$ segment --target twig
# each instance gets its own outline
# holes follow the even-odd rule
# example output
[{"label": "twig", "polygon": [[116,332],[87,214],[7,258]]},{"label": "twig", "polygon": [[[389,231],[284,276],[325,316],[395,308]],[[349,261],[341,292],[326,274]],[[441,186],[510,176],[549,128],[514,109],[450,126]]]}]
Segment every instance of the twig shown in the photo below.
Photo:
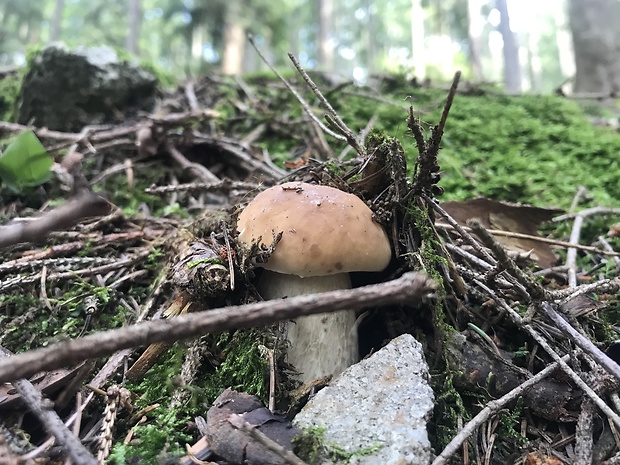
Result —
[{"label": "twig", "polygon": [[578,215],[575,217],[569,240],[571,244],[567,251],[566,265],[568,268],[568,284],[570,288],[575,288],[577,285],[577,266],[576,262],[577,254],[577,249],[571,245],[578,245],[580,234],[584,219],[583,215]]},{"label": "twig", "polygon": [[111,204],[102,197],[93,193],[88,192],[67,202],[63,205],[31,221],[24,222],[12,223],[0,228],[0,248],[22,242],[31,242],[39,240],[43,238],[53,231],[61,229],[69,229],[83,219],[88,217],[97,216],[101,216],[109,214],[111,210]]},{"label": "twig", "polygon": [[609,293],[614,294],[620,292],[620,278],[616,278],[612,279],[606,279],[590,284],[581,285],[576,288],[568,288],[555,291],[548,291],[550,298],[547,300],[554,301],[561,299],[569,300],[583,294],[590,293],[602,294]]},{"label": "twig", "polygon": [[171,142],[168,142],[166,146],[169,153],[175,162],[177,162],[182,168],[191,172],[192,174],[203,182],[208,183],[215,183],[220,182],[220,179],[207,168],[203,165],[189,161]]},{"label": "twig", "polygon": [[450,88],[448,94],[439,123],[433,129],[431,138],[429,142],[429,149],[431,153],[436,154],[438,153],[445,126],[446,121],[457,90],[461,75],[461,71],[456,71]]},{"label": "twig", "polygon": [[[571,244],[570,242],[547,238],[539,236],[534,236],[522,233],[495,229],[487,229],[488,232],[496,236],[527,239],[539,242],[568,248],[570,247],[587,252],[611,256],[620,256],[620,252],[613,251],[612,249],[603,249],[595,247],[578,244]],[[436,223],[435,227],[446,230],[451,229],[455,229],[462,234],[462,231],[471,231],[471,228],[464,226],[460,226],[460,229],[451,224]]]},{"label": "twig", "polygon": [[345,138],[349,145],[351,145],[362,158],[366,158],[366,150],[359,142],[353,131],[348,128],[328,101],[322,94],[316,85],[302,67],[293,54],[289,53],[289,58],[308,86],[325,107],[328,113],[325,117],[328,122],[334,127],[338,129]]},{"label": "twig", "polygon": [[613,208],[597,206],[592,208],[586,209],[579,212],[566,214],[555,217],[551,220],[554,222],[558,222],[574,218],[579,215],[579,216],[586,217],[601,214],[607,214],[620,215],[620,208]]},{"label": "twig", "polygon": [[[533,386],[558,369],[560,365],[556,362],[551,364],[534,376],[529,379],[500,398],[489,402],[474,418],[467,423],[436,458],[431,465],[444,465],[458,451],[461,446],[473,433],[478,428],[492,416],[498,412],[507,404],[511,402],[521,395]],[[561,360],[568,361],[570,357],[566,354]]]},{"label": "twig", "polygon": [[[47,281],[67,279],[74,279],[80,277],[90,276],[98,274],[102,274],[135,264],[145,259],[152,251],[145,249],[132,256],[119,258],[114,262],[100,266],[94,267],[93,266],[73,271],[53,273],[47,276]],[[36,274],[28,277],[21,276],[17,276],[13,278],[0,281],[0,292],[4,292],[19,285],[37,282],[40,278],[41,274]]]},{"label": "twig", "polygon": [[459,232],[465,241],[473,247],[475,251],[479,253],[487,262],[493,265],[497,265],[497,260],[493,257],[474,239],[472,235],[468,233],[466,229],[462,226],[446,211],[434,200],[424,193],[423,197],[426,201],[428,205],[432,206],[432,208],[445,218],[452,227]]},{"label": "twig", "polygon": [[562,360],[560,356],[536,330],[530,325],[525,323],[520,315],[492,290],[483,283],[479,281],[475,281],[478,286],[482,289],[500,305],[508,314],[516,325],[524,329],[551,357],[554,361],[559,363],[562,369],[570,378],[616,425],[620,426],[620,416],[609,407],[603,399],[580,377],[575,372],[567,363]]},{"label": "twig", "polygon": [[[375,125],[378,118],[378,116],[376,112],[369,120],[365,127],[360,131],[359,138],[362,143],[366,140],[371,131]],[[345,158],[348,153],[352,148],[352,145],[347,145],[341,152],[337,158],[337,159],[341,161]]]},{"label": "twig", "polygon": [[[69,429],[63,422],[53,408],[52,402],[44,397],[27,379],[18,379],[21,377],[15,377],[11,380],[13,385],[20,395],[29,409],[43,425],[45,429],[51,433],[69,456],[73,459],[74,463],[86,465],[97,465],[97,461],[81,442]],[[10,360],[11,354],[0,346],[0,363],[5,360]]]},{"label": "twig", "polygon": [[225,242],[226,251],[227,259],[229,267],[230,283],[230,290],[234,292],[235,286],[235,281],[234,277],[235,275],[235,271],[233,261],[233,253],[230,244],[227,225],[223,221],[220,225],[221,230],[222,230]]},{"label": "twig", "polygon": [[602,366],[611,374],[620,380],[620,366],[599,349],[592,342],[577,331],[547,302],[543,302],[538,306],[538,310],[553,322],[565,335],[569,336],[572,341],[585,352],[591,356],[596,362]]},{"label": "twig", "polygon": [[471,219],[466,222],[486,246],[490,248],[497,258],[500,265],[509,272],[509,274],[525,287],[533,299],[542,300],[548,298],[547,291],[537,282],[518,267],[512,259],[508,255],[504,249],[488,231],[484,227],[478,219]]},{"label": "twig", "polygon": [[593,463],[593,430],[594,404],[588,399],[582,403],[581,410],[576,426],[575,439],[575,453],[574,457],[571,457],[575,463],[589,464]]},{"label": "twig", "polygon": [[283,459],[287,463],[291,465],[308,465],[304,461],[300,459],[292,452],[283,448],[282,446],[268,437],[253,426],[246,422],[240,415],[234,413],[229,416],[228,421],[234,428],[238,429],[252,438],[269,450]]},{"label": "twig", "polygon": [[231,190],[239,190],[250,191],[259,189],[259,184],[240,181],[235,181],[225,178],[220,181],[213,183],[191,183],[172,185],[153,186],[145,189],[144,192],[153,194],[189,191],[217,191],[221,190],[227,192]]},{"label": "twig", "polygon": [[405,304],[422,299],[434,290],[435,286],[434,282],[422,274],[410,272],[393,281],[347,290],[342,290],[238,306],[228,307],[194,313],[170,319],[152,321],[86,336],[80,339],[62,341],[44,348],[28,351],[0,361],[0,382],[23,378],[45,369],[50,370],[88,359],[104,356],[125,348],[143,346],[158,342],[173,341],[189,338],[211,332],[260,326],[301,316],[374,306],[401,303]]},{"label": "twig", "polygon": [[574,213],[580,201],[587,193],[587,189],[583,186],[579,186],[569,208],[569,213]]},{"label": "twig", "polygon": [[194,86],[194,82],[190,80],[186,83],[185,88],[185,95],[187,99],[189,105],[192,111],[196,112],[200,111],[200,106],[197,98],[195,92]]},{"label": "twig", "polygon": [[318,118],[313,113],[310,106],[300,94],[293,87],[269,62],[256,45],[252,37],[249,35],[248,40],[261,59],[268,67],[284,84],[287,88],[295,97],[302,106],[304,111],[315,123],[319,125],[324,132],[339,140],[347,141],[346,137],[335,132],[330,129]]},{"label": "twig", "polygon": [[[601,236],[598,236],[597,240],[601,245],[604,249],[605,252],[614,252],[612,247],[605,237]],[[613,258],[616,264],[616,266],[620,265],[620,258],[617,256],[613,256]]]}]

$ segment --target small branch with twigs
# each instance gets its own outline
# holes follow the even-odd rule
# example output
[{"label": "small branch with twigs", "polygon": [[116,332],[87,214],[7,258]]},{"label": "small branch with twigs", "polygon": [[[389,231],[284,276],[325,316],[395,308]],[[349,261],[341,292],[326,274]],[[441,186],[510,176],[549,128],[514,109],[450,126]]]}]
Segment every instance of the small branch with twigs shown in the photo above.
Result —
[{"label": "small branch with twigs", "polygon": [[210,332],[259,326],[289,319],[295,317],[340,310],[421,300],[430,294],[434,288],[433,282],[423,274],[407,273],[397,279],[384,283],[367,286],[351,290],[335,291],[320,294],[301,296],[282,300],[261,302],[235,307],[229,307],[194,313],[167,320],[158,320],[90,335],[76,340],[63,341],[44,348],[25,352],[0,361],[0,383],[30,376],[41,370],[49,370],[88,359],[109,355],[118,350],[160,342],[170,342],[193,337]]}]

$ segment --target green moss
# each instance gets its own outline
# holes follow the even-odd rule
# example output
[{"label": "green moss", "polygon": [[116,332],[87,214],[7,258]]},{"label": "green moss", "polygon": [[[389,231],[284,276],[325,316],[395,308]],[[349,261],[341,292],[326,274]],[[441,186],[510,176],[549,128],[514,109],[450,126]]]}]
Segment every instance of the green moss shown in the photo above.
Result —
[{"label": "green moss", "polygon": [[296,455],[312,465],[319,464],[323,456],[327,455],[332,462],[348,463],[354,457],[361,457],[370,455],[382,448],[380,444],[370,446],[350,452],[339,446],[325,441],[325,434],[326,428],[322,427],[313,427],[305,430],[293,439]]},{"label": "green moss", "polygon": [[[620,159],[616,156],[620,151],[620,137],[611,129],[593,126],[577,103],[555,96],[504,96],[490,93],[482,96],[456,95],[447,122],[439,158],[442,174],[441,186],[445,189],[445,199],[461,199],[484,196],[499,200],[529,203],[541,206],[568,207],[579,185],[585,186],[593,196],[593,202],[612,206],[620,200]],[[408,95],[391,88],[391,95],[382,96],[394,101],[393,105],[382,104],[370,105],[367,99],[355,96],[344,96],[333,103],[343,120],[354,130],[361,130],[373,114],[378,115],[376,127],[400,139],[407,154],[409,169],[413,167],[417,151],[405,123],[407,112],[402,99]],[[446,96],[445,90],[413,89],[407,91],[416,114],[424,121],[435,123],[439,118]]]},{"label": "green moss", "polygon": [[201,386],[207,399],[212,402],[224,389],[229,387],[258,396],[263,402],[267,401],[268,393],[267,362],[261,351],[261,346],[268,345],[269,336],[265,330],[252,329],[221,333],[216,343],[216,347],[222,350],[223,361],[213,372],[204,377]]},{"label": "green moss", "polygon": [[25,67],[0,80],[0,121],[9,121],[11,122],[15,120],[15,106],[20,91],[21,85],[25,72]]},{"label": "green moss", "polygon": [[185,451],[185,444],[190,443],[193,437],[182,432],[189,418],[178,418],[175,411],[168,410],[163,406],[151,412],[155,423],[142,426],[133,427],[133,438],[130,444],[116,443],[113,448],[107,463],[118,465],[123,465],[133,463],[137,460],[142,464],[153,464],[162,463],[162,459],[166,456],[181,456]]},{"label": "green moss", "polygon": [[190,270],[196,267],[201,264],[221,264],[225,263],[220,259],[216,258],[205,258],[197,260],[191,262],[187,265]]}]

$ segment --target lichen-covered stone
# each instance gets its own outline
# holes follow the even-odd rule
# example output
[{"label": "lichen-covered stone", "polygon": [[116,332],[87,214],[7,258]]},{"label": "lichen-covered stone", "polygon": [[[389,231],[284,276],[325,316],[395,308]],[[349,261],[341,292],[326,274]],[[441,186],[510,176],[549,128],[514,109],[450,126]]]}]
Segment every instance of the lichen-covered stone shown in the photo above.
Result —
[{"label": "lichen-covered stone", "polygon": [[426,425],[432,414],[434,399],[432,389],[428,384],[429,372],[420,343],[410,335],[406,334],[396,338],[370,357],[347,369],[327,387],[318,392],[294,419],[293,424],[306,431],[321,431],[319,454],[313,463],[329,464],[336,463],[333,459],[335,450],[340,457],[346,456],[349,464],[425,465],[431,462],[431,446],[427,434]]},{"label": "lichen-covered stone", "polygon": [[104,46],[89,48],[79,47],[71,51],[61,45],[52,45],[42,50],[32,61],[23,82],[18,102],[17,115],[18,122],[24,124],[32,123],[37,126],[57,130],[78,132],[85,126],[110,122],[118,122],[118,116],[125,117],[133,110],[149,111],[154,107],[157,88],[157,81],[155,77],[131,61],[123,60],[114,49]]}]

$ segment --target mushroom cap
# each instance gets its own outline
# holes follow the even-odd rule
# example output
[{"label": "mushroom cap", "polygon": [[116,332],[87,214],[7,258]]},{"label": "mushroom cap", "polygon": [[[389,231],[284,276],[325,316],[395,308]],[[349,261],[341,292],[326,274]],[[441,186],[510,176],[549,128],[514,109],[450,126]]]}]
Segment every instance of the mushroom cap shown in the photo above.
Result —
[{"label": "mushroom cap", "polygon": [[300,182],[289,182],[268,189],[258,194],[239,215],[237,226],[240,240],[248,245],[261,239],[263,244],[270,244],[274,233],[282,233],[282,237],[267,262],[260,266],[269,270],[302,277],[327,275],[357,271],[380,271],[386,268],[391,259],[391,246],[385,230],[372,219],[372,212],[359,197],[328,186],[321,186]]}]

